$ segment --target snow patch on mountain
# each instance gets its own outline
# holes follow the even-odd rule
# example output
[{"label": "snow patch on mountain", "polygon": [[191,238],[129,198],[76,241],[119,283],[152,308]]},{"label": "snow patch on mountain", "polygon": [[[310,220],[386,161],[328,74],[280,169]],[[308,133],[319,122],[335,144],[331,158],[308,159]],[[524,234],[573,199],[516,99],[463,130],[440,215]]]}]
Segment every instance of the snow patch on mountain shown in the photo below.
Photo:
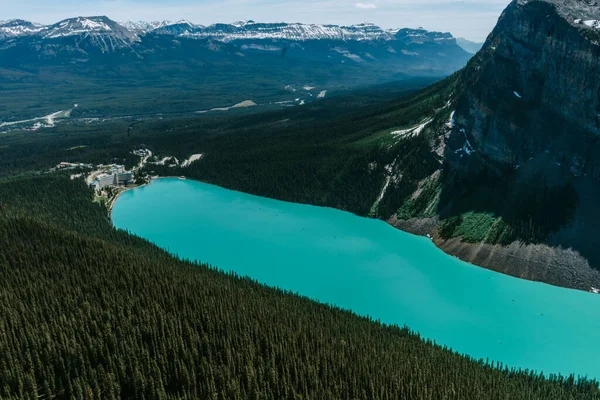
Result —
[{"label": "snow patch on mountain", "polygon": [[[197,25],[187,20],[173,21],[126,21],[119,24],[103,16],[70,18],[49,26],[40,26],[27,21],[19,20],[8,21],[0,24],[0,40],[27,35],[43,39],[55,39],[69,37],[78,37],[76,47],[81,48],[81,42],[85,45],[91,44],[101,48],[102,52],[113,52],[121,48],[131,47],[134,42],[140,42],[145,35],[154,34],[177,38],[208,39],[215,43],[220,42],[224,43],[238,41],[273,41],[269,43],[262,42],[246,43],[240,47],[245,50],[267,51],[272,52],[283,51],[284,47],[305,49],[299,42],[307,41],[324,40],[343,42],[370,41],[377,45],[389,42],[389,46],[383,48],[392,54],[403,52],[405,55],[420,56],[411,50],[400,50],[392,41],[403,45],[429,43],[439,44],[447,40],[455,40],[449,33],[431,32],[421,29],[384,30],[370,22],[347,26],[292,23],[259,23],[251,20],[235,22],[231,24],[215,24],[208,26]],[[357,51],[343,45],[337,45],[329,50],[346,58],[355,62],[378,61],[380,54]],[[290,45],[275,41],[293,41]],[[216,52],[219,48],[210,48]],[[245,55],[238,51],[239,56]]]},{"label": "snow patch on mountain", "polygon": [[140,33],[147,33],[160,28],[173,24],[171,21],[153,21],[149,22],[143,21],[132,21],[128,21],[120,22],[120,25],[132,31]]},{"label": "snow patch on mountain", "polygon": [[183,19],[178,21],[174,24],[181,25],[187,25],[191,27],[194,27],[195,25],[189,21]]},{"label": "snow patch on mountain", "polygon": [[35,24],[28,21],[20,20],[9,20],[0,22],[0,37],[15,37],[35,34],[39,32],[45,28],[39,24]]},{"label": "snow patch on mountain", "polygon": [[76,18],[64,20],[54,25],[47,28],[43,35],[46,38],[54,38],[77,35],[84,33],[99,32],[108,32],[112,31],[111,27],[105,22],[100,19],[95,20],[90,18],[79,17]]},{"label": "snow patch on mountain", "polygon": [[420,135],[423,131],[433,120],[433,118],[429,118],[431,119],[427,119],[420,124],[416,126],[407,129],[399,130],[391,132],[391,136],[392,135],[399,138],[410,137],[414,137]]},{"label": "snow patch on mountain", "polygon": [[340,54],[345,57],[357,62],[362,62],[364,61],[359,55],[351,53],[346,49],[338,47],[336,47],[330,50]]},{"label": "snow patch on mountain", "polygon": [[236,28],[241,28],[249,24],[253,24],[256,23],[252,20],[240,20],[242,21],[237,21],[231,24],[233,26],[238,27]]},{"label": "snow patch on mountain", "polygon": [[401,51],[404,55],[415,56],[419,56],[419,53],[414,52],[403,49]]},{"label": "snow patch on mountain", "polygon": [[361,24],[349,26],[324,25],[293,23],[258,23],[250,21],[239,21],[232,24],[217,24],[191,31],[188,36],[200,38],[212,38],[227,42],[236,40],[259,39],[283,39],[300,41],[313,40],[370,40],[390,40],[393,35],[372,24]]},{"label": "snow patch on mountain", "polygon": [[110,31],[112,30],[107,24],[103,22],[99,22],[84,18],[85,19],[81,19],[81,24],[84,29],[95,30],[103,30]]},{"label": "snow patch on mountain", "polygon": [[241,49],[246,50],[250,50],[269,51],[282,51],[282,48],[280,47],[270,45],[250,44],[245,44],[241,46]]},{"label": "snow patch on mountain", "polygon": [[46,27],[39,34],[45,39],[51,39],[74,36],[82,36],[87,37],[98,43],[102,43],[104,48],[108,50],[122,47],[134,41],[140,41],[139,36],[135,33],[107,18],[99,15],[99,17],[80,17],[72,18],[61,21],[56,24]]}]

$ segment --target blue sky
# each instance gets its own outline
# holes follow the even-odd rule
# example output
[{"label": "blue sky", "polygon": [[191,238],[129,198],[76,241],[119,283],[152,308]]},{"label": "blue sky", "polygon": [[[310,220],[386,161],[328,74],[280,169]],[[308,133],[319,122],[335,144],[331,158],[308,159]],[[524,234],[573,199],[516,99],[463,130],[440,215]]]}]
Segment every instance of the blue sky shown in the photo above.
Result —
[{"label": "blue sky", "polygon": [[105,15],[117,21],[128,20],[173,20],[186,19],[196,23],[207,25],[216,22],[231,22],[243,19],[251,19],[263,22],[289,22],[347,24],[363,22],[372,22],[384,28],[421,27],[431,30],[448,31],[459,37],[481,41],[489,34],[509,0],[470,0],[460,1],[438,0],[161,0],[0,0],[0,19],[22,18],[42,23],[52,23],[65,18],[77,16]]}]

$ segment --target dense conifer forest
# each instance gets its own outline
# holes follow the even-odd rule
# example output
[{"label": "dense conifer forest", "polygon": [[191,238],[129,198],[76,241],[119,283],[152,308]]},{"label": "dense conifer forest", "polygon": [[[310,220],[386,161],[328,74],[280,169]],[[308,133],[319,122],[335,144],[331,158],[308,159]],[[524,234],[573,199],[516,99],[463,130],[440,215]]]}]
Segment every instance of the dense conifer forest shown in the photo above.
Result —
[{"label": "dense conifer forest", "polygon": [[[305,102],[280,87],[285,83],[307,81],[300,68],[282,70],[283,59],[258,75],[253,67],[234,74],[245,82],[217,73],[207,89],[206,75],[189,76],[188,67],[167,61],[176,89],[155,88],[155,74],[139,79],[140,69],[129,69],[131,79],[113,80],[113,87],[100,87],[93,79],[115,71],[85,68],[68,79],[65,67],[34,71],[0,70],[9,101],[0,106],[1,117],[12,121],[73,107],[72,113],[46,129],[17,131],[5,124],[0,136],[0,399],[284,399],[405,399],[409,400],[522,399],[533,400],[600,399],[600,388],[597,380],[543,374],[461,355],[425,339],[406,327],[392,326],[253,281],[194,260],[182,260],[140,238],[112,227],[108,211],[82,179],[53,169],[60,161],[137,166],[136,149],[149,149],[156,157],[140,171],[137,182],[154,175],[187,177],[233,189],[288,201],[333,207],[390,222],[432,218],[439,238],[497,245],[543,243],[574,219],[587,187],[565,176],[560,163],[540,156],[527,165],[503,165],[478,155],[458,162],[456,145],[458,128],[452,119],[464,87],[474,84],[472,77],[460,72],[437,83],[435,78],[403,78],[400,82],[348,92],[340,80],[338,97],[333,89],[325,99]],[[251,97],[261,109],[198,113],[217,105],[230,105]],[[156,162],[166,156],[184,160],[194,154],[203,156],[191,165],[167,165]],[[338,72],[336,67],[311,78],[324,83]],[[284,98],[297,105],[287,108],[275,101]],[[523,116],[520,103],[509,112]],[[80,95],[83,108],[74,105]]]},{"label": "dense conifer forest", "polygon": [[147,242],[111,227],[105,208],[91,201],[93,195],[82,180],[73,180],[57,173],[6,178],[0,181],[0,359],[0,398],[52,399],[59,398],[338,399],[600,399],[597,382],[568,377],[548,376],[465,358],[422,339],[405,328],[389,326],[288,293],[198,264],[176,259]]},{"label": "dense conifer forest", "polygon": [[[148,165],[144,172],[150,175],[175,176],[185,175],[190,178],[253,194],[289,201],[331,207],[386,220],[393,216],[402,220],[425,217],[440,217],[442,238],[460,237],[470,243],[508,244],[514,241],[541,243],[571,220],[580,198],[568,181],[563,184],[547,183],[543,176],[518,177],[517,172],[470,157],[465,170],[457,171],[437,149],[442,141],[440,130],[449,119],[456,93],[462,90],[463,80],[459,73],[427,87],[433,81],[428,78],[413,79],[394,84],[383,85],[286,109],[255,112],[212,113],[200,116],[162,119],[123,119],[109,120],[100,124],[70,123],[35,132],[5,134],[0,149],[0,176],[50,168],[62,161],[87,162],[95,164],[116,162],[132,167],[140,160],[130,152],[137,148],[149,148],[158,157],[173,156],[182,161],[192,154],[203,153],[203,159],[186,168]],[[400,138],[390,134],[395,130],[413,127],[431,117],[435,118],[420,136]],[[395,176],[382,198],[378,200],[387,176]],[[444,171],[434,179],[429,179],[437,170]]]}]

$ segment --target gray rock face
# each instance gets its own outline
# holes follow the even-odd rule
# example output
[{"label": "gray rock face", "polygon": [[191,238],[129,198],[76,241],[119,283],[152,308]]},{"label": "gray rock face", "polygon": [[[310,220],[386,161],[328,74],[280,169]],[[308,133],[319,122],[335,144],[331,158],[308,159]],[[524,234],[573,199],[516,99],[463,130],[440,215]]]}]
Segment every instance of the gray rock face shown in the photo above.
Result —
[{"label": "gray rock face", "polygon": [[517,0],[516,3],[522,7],[531,3],[536,3],[543,2],[552,5],[559,15],[568,21],[573,22],[578,19],[585,20],[595,19],[596,20],[600,19],[600,3],[596,0]]},{"label": "gray rock face", "polygon": [[556,163],[569,167],[575,176],[587,174],[600,180],[600,42],[600,7],[596,1],[582,0],[516,0],[508,6],[481,51],[472,60],[462,74],[464,91],[458,101],[455,119],[457,126],[465,133],[475,152],[500,163],[517,166],[540,153],[547,152]]}]

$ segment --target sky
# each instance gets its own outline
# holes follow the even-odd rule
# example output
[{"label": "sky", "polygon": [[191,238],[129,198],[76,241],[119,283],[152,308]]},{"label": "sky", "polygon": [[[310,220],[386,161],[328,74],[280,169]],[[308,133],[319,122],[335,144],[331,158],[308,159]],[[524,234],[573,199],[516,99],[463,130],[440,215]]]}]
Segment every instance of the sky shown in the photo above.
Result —
[{"label": "sky", "polygon": [[158,20],[178,20],[185,19],[197,24],[208,25],[217,22],[229,23],[234,21],[251,19],[262,22],[293,22],[347,25],[363,22],[371,22],[384,28],[413,28],[422,27],[429,30],[451,32],[454,36],[482,42],[491,31],[502,11],[511,0],[466,0],[462,1],[442,0],[53,0],[0,0],[0,20],[18,18],[46,24],[54,23],[66,18],[82,16],[105,15],[116,21],[137,20],[153,21]]}]

